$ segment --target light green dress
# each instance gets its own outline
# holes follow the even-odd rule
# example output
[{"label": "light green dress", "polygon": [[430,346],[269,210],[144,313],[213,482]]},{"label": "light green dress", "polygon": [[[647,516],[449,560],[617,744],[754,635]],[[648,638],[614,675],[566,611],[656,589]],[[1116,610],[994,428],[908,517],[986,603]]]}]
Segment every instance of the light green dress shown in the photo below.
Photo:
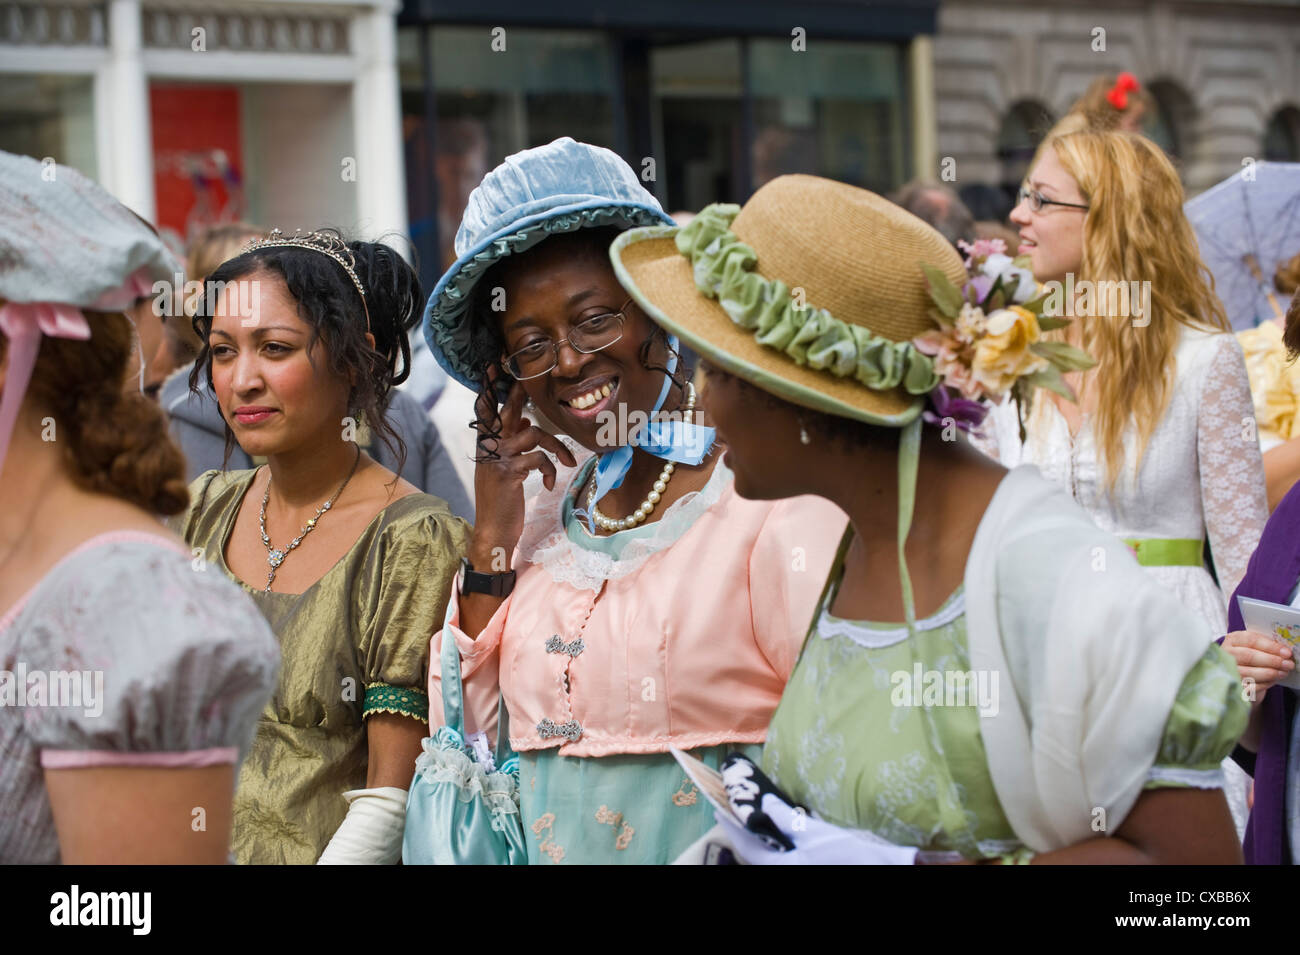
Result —
[{"label": "light green dress", "polygon": [[[593,758],[559,756],[554,748],[519,753],[521,812],[530,864],[580,863],[587,864],[667,864],[675,859],[714,825],[713,810],[669,753],[616,755]],[[576,545],[618,557],[629,541],[655,533],[654,525],[645,525],[603,537],[592,536],[574,512],[572,497],[564,503],[563,520],[568,536]],[[726,754],[739,750],[757,762],[762,747],[736,743],[696,749],[691,754],[717,770]],[[575,479],[574,487],[583,487],[595,462],[593,458]]]},{"label": "light green dress", "polygon": [[[830,613],[842,570],[838,561],[822,608],[770,726],[763,754],[763,770],[792,798],[838,826],[868,830],[899,845],[918,847],[927,861],[1002,857],[1009,862],[1025,862],[1032,854],[1017,838],[996,795],[980,730],[981,709],[991,712],[999,694],[1015,693],[1015,687],[993,683],[994,674],[957,679],[971,671],[962,587],[933,616],[917,621],[917,632],[910,639],[905,625],[843,620]],[[1213,643],[1186,676],[1175,699],[1146,788],[1223,785],[1220,764],[1244,730],[1249,709],[1241,699],[1235,661]]]}]

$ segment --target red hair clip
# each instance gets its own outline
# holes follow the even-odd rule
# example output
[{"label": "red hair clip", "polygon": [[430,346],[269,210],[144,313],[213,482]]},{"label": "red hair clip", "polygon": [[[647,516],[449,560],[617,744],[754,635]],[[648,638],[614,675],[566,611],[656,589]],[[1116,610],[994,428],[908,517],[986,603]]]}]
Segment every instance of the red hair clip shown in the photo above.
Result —
[{"label": "red hair clip", "polygon": [[1114,85],[1106,94],[1106,98],[1111,105],[1118,110],[1125,110],[1128,104],[1128,93],[1135,92],[1141,87],[1134,74],[1127,72],[1120,72]]}]

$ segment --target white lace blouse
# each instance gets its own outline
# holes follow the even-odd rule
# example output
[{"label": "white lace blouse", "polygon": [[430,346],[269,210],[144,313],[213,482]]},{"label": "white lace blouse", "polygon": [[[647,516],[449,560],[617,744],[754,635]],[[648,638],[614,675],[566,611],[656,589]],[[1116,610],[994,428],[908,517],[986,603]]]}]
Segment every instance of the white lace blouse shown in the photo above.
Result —
[{"label": "white lace blouse", "polygon": [[1122,538],[1201,539],[1208,537],[1219,586],[1204,567],[1158,566],[1147,569],[1205,618],[1217,635],[1226,627],[1226,601],[1241,579],[1268,517],[1263,468],[1255,427],[1254,411],[1241,347],[1231,334],[1186,330],[1175,354],[1175,382],[1167,410],[1153,434],[1137,470],[1137,434],[1132,427],[1125,436],[1125,463],[1113,492],[1108,493],[1088,415],[1084,416],[1077,436],[1071,439],[1066,421],[1052,401],[1042,397],[1028,417],[1026,441],[1021,444],[1015,407],[1010,401],[994,409],[986,423],[983,449],[1009,468],[1025,463],[1036,465],[1049,480],[1063,487],[1087,510],[1099,526]]}]

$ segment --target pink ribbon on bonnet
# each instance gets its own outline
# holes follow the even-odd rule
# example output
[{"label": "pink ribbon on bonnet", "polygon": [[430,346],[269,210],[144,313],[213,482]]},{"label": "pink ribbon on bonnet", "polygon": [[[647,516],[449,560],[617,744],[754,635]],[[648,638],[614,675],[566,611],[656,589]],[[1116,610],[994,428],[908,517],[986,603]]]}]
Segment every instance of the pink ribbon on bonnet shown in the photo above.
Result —
[{"label": "pink ribbon on bonnet", "polygon": [[[0,472],[3,466],[21,403],[29,383],[36,359],[41,335],[57,338],[88,340],[91,336],[90,325],[80,307],[55,302],[11,303],[0,306],[0,330],[8,340],[8,366],[5,385],[0,400]],[[131,274],[120,286],[101,295],[89,308],[96,311],[125,311],[140,299],[151,296],[154,287],[149,267],[141,267]],[[143,382],[144,355],[140,352],[141,376]]]},{"label": "pink ribbon on bonnet", "polygon": [[75,306],[56,303],[39,302],[35,303],[7,303],[0,307],[0,331],[8,338],[6,379],[0,403],[0,472],[4,462],[19,410],[33,371],[42,334],[58,338],[88,340],[91,336],[90,326],[81,310]]}]

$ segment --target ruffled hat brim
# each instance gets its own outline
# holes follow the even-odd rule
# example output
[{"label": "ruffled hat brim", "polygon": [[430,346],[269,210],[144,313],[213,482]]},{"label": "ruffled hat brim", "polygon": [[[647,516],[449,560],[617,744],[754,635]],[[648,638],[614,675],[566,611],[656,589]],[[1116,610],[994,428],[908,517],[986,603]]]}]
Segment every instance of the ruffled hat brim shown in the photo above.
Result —
[{"label": "ruffled hat brim", "polygon": [[616,238],[609,253],[619,281],[652,321],[674,334],[708,361],[767,392],[813,410],[888,427],[902,427],[918,417],[924,406],[924,396],[909,394],[905,389],[873,390],[853,380],[837,377],[797,362],[781,352],[756,342],[753,332],[737,325],[718,302],[698,292],[690,260],[676,248],[677,227],[636,228]]},{"label": "ruffled hat brim", "polygon": [[573,203],[558,207],[551,206],[530,216],[526,213],[503,229],[476,244],[458,259],[435,286],[425,310],[423,329],[426,341],[439,364],[451,377],[472,390],[478,390],[484,369],[471,360],[476,335],[486,334],[486,330],[475,328],[469,320],[468,311],[473,290],[484,273],[500,259],[525,251],[552,235],[576,231],[580,229],[616,226],[625,229],[671,222],[660,208],[646,204],[612,203],[605,197],[576,197]]}]

